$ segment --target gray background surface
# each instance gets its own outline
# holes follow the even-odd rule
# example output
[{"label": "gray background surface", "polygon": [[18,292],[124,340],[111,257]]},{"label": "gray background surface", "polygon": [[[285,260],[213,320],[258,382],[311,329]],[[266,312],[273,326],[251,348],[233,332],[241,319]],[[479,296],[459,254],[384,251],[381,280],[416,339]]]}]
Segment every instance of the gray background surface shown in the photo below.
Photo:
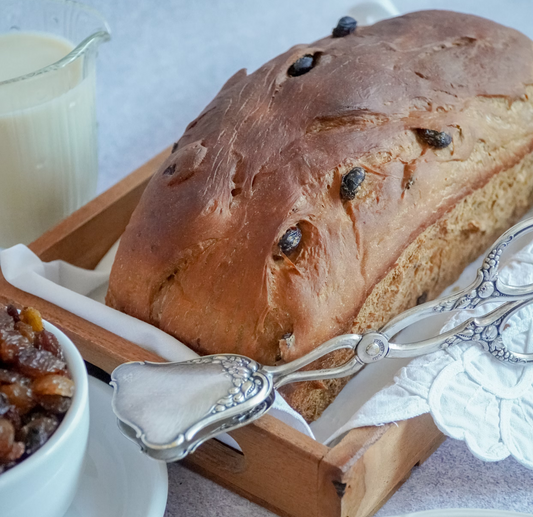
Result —
[{"label": "gray background surface", "polygon": [[[251,72],[266,61],[295,44],[310,42],[328,34],[339,18],[350,11],[359,0],[201,0],[144,0],[84,0],[105,15],[112,29],[114,39],[101,48],[98,71],[98,102],[100,165],[99,192],[107,188],[179,138],[187,124],[196,117],[229,77],[241,67]],[[511,459],[491,464],[481,462],[471,455],[463,443],[449,440],[422,466],[414,469],[410,479],[377,514],[381,517],[434,508],[471,507],[510,510],[533,513],[533,473]],[[169,500],[166,517],[267,517],[271,513],[175,464],[169,466]],[[533,38],[533,0],[394,0],[401,13],[427,8],[448,9],[482,15],[518,29]]]}]

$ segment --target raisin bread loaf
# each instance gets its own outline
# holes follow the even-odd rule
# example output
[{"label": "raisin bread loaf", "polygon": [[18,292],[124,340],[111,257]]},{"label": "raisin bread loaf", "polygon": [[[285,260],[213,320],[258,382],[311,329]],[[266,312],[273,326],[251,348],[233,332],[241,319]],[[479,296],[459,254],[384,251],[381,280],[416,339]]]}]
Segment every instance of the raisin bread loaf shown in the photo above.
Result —
[{"label": "raisin bread loaf", "polygon": [[[228,352],[244,354],[266,364],[294,360],[335,335],[379,327],[401,311],[436,296],[503,231],[523,215],[533,200],[533,43],[521,33],[475,16],[443,11],[423,11],[353,30],[352,25],[312,44],[295,46],[249,75],[243,70],[234,75],[197,119],[191,123],[160,170],[156,171],[121,241],[111,275],[107,304],[171,333],[201,354]],[[347,381],[335,380],[322,383],[303,383],[286,388],[285,396],[309,421],[317,417]],[[343,350],[324,358],[322,365],[338,364],[347,355]]]}]

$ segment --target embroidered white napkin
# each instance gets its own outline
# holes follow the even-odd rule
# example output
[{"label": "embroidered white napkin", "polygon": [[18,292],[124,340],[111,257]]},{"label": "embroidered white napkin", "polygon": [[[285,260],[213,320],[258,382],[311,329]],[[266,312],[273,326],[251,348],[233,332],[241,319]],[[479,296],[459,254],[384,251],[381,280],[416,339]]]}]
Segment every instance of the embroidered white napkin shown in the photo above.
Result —
[{"label": "embroidered white napkin", "polygon": [[[497,361],[470,340],[460,344],[416,359],[398,372],[393,383],[374,396],[326,441],[331,441],[348,430],[358,426],[377,425],[407,419],[425,413],[430,412],[439,429],[448,436],[464,441],[475,456],[485,461],[499,461],[511,455],[524,466],[533,469],[533,365],[515,366]],[[533,304],[512,316],[503,335],[504,344],[512,351],[533,352]],[[501,271],[500,278],[511,285],[524,285],[533,284],[533,242],[512,257]],[[482,315],[496,308],[499,304],[488,304],[473,311],[464,311],[455,315],[442,327],[442,331],[448,330],[470,317]],[[468,285],[475,277],[473,264],[460,281],[462,287]]]}]

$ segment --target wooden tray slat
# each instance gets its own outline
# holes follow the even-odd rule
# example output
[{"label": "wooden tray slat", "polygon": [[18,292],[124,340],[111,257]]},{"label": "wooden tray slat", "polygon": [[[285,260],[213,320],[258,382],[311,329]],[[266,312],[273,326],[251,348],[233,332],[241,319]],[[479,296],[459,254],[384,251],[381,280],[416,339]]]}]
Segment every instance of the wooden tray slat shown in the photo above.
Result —
[{"label": "wooden tray slat", "polygon": [[[231,433],[243,450],[242,454],[214,440],[209,441],[184,461],[188,467],[285,517],[369,517],[387,500],[408,476],[413,466],[427,458],[445,439],[429,416],[425,415],[394,425],[356,429],[348,433],[338,445],[332,448],[322,445],[269,415],[265,415],[260,420]],[[121,235],[150,177],[169,154],[167,149],[106,192],[95,199],[35,241],[30,248],[45,261],[61,259],[80,267],[93,268]],[[0,303],[13,301],[20,306],[31,305],[39,309],[45,318],[63,330],[75,343],[86,360],[109,372],[123,362],[134,360],[161,360],[158,356],[135,345],[46,301],[14,288],[0,275]]]},{"label": "wooden tray slat", "polygon": [[417,418],[377,427],[369,427],[352,430],[339,445],[330,449],[323,461],[323,469],[328,465],[341,471],[341,486],[338,491],[342,493],[342,515],[368,516],[374,514],[409,476],[412,468],[429,457],[445,439],[444,435],[438,430],[428,413]]},{"label": "wooden tray slat", "polygon": [[[193,455],[186,459],[185,464],[190,468],[210,478],[278,514],[289,517],[323,516],[317,513],[318,499],[317,487],[320,461],[328,453],[328,448],[268,415],[251,425],[234,431],[231,434],[243,451],[242,455],[230,449],[233,456],[240,456],[240,461],[227,463],[227,454],[221,456],[220,451],[221,444],[213,440],[205,444]],[[307,487],[307,490],[294,490],[294,484]]]}]

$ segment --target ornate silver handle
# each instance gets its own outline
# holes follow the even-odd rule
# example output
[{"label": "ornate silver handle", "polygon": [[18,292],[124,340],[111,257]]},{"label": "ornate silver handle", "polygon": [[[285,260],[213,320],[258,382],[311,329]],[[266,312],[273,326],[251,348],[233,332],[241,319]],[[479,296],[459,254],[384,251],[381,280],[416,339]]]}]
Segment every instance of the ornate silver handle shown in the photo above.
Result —
[{"label": "ornate silver handle", "polygon": [[333,351],[344,348],[354,350],[362,336],[353,334],[334,338],[300,359],[284,365],[275,367],[264,366],[246,357],[232,354],[212,355],[184,362],[168,363],[135,362],[123,364],[114,370],[111,377],[114,390],[112,404],[122,432],[141,446],[142,450],[154,458],[169,461],[179,460],[195,450],[200,444],[215,436],[238,428],[251,422],[266,413],[274,403],[276,388],[286,384],[305,380],[335,378],[353,375],[364,366],[356,357],[335,368],[300,372],[299,370]]},{"label": "ornate silver handle", "polygon": [[420,342],[405,344],[388,343],[388,357],[414,357],[427,354],[468,340],[475,341],[486,351],[499,360],[511,364],[518,364],[533,363],[533,354],[528,354],[509,351],[503,342],[502,333],[510,317],[526,306],[532,303],[532,299],[523,301],[519,300],[506,303],[498,307],[484,316],[470,318],[447,332]]}]

